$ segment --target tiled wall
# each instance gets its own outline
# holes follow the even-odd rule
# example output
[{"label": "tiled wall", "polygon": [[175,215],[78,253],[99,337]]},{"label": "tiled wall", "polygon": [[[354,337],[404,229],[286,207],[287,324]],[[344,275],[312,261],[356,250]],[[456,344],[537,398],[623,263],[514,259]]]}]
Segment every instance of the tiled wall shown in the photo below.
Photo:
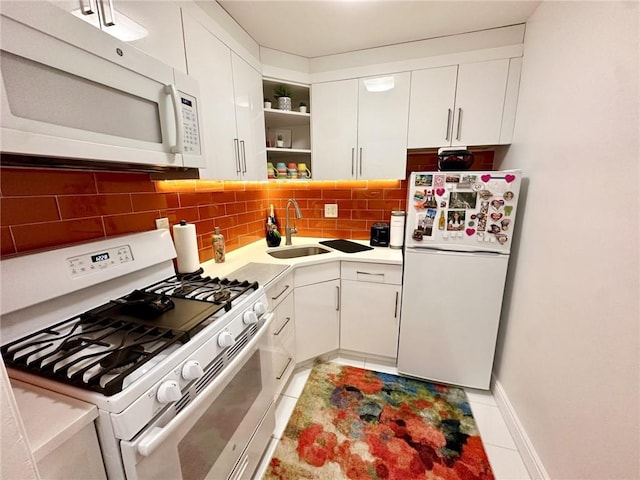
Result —
[{"label": "tiled wall", "polygon": [[[183,219],[196,225],[201,262],[212,258],[211,239],[215,226],[219,226],[227,241],[227,252],[265,237],[264,228],[269,205],[273,203],[283,234],[286,199],[297,199],[304,218],[297,221],[299,235],[351,239],[368,239],[372,223],[389,220],[391,210],[405,210],[407,182],[390,180],[329,182],[319,181],[226,182],[218,181],[150,181],[149,174],[3,167],[0,171],[0,252],[2,257],[112,236],[155,229],[155,218],[168,217],[171,225]],[[413,153],[408,156],[408,171],[436,170],[436,156],[432,153]],[[478,152],[474,168],[490,170],[493,164],[493,152]],[[325,203],[338,203],[338,219],[323,218]]]}]

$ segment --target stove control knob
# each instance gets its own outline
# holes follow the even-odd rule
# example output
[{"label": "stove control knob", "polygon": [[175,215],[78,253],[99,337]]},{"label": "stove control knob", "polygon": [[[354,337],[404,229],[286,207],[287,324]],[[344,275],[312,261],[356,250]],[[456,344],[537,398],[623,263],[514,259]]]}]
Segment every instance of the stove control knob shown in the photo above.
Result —
[{"label": "stove control knob", "polygon": [[225,330],[218,337],[218,345],[223,348],[229,347],[233,345],[235,341],[231,333],[230,332]]},{"label": "stove control knob", "polygon": [[196,360],[188,360],[184,365],[181,374],[184,380],[194,380],[201,377],[204,373],[200,363]]},{"label": "stove control knob", "polygon": [[180,399],[182,395],[180,388],[177,382],[172,380],[163,382],[159,387],[157,394],[157,400],[161,403],[167,403],[174,402]]},{"label": "stove control knob", "polygon": [[248,325],[257,323],[258,319],[256,312],[252,311],[246,311],[243,315],[243,321],[245,325]]},{"label": "stove control knob", "polygon": [[256,302],[253,308],[254,311],[258,317],[263,316],[266,312],[266,307],[263,302],[257,301],[259,302]]}]

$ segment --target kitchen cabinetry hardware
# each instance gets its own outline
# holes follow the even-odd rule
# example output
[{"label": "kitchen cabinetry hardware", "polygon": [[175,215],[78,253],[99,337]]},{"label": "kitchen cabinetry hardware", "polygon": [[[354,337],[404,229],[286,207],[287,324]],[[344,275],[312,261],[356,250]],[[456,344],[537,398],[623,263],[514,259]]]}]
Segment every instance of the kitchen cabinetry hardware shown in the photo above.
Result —
[{"label": "kitchen cabinetry hardware", "polygon": [[458,108],[458,117],[456,135],[456,140],[460,140],[461,123],[462,119],[462,108]]},{"label": "kitchen cabinetry hardware", "polygon": [[399,293],[400,292],[396,291],[395,299],[394,318],[397,318],[398,316],[398,311],[399,297]]},{"label": "kitchen cabinetry hardware", "polygon": [[292,318],[288,316],[287,318],[286,316],[286,320],[284,323],[277,332],[274,333],[274,336],[278,336],[284,329],[290,321],[291,319]]},{"label": "kitchen cabinetry hardware", "polygon": [[240,143],[242,154],[243,168],[242,173],[245,174],[247,173],[247,164],[246,157],[245,142],[244,140],[240,140]]},{"label": "kitchen cabinetry hardware", "polygon": [[281,380],[284,374],[289,367],[292,361],[292,359],[293,358],[289,357],[287,362],[284,368],[280,374],[276,377],[277,380]]},{"label": "kitchen cabinetry hardware", "polygon": [[446,129],[446,133],[445,140],[449,141],[450,140],[450,136],[451,120],[452,112],[451,108],[448,108],[447,123]]},{"label": "kitchen cabinetry hardware", "polygon": [[113,0],[108,0],[108,6],[109,14],[107,17],[107,10],[105,7],[105,0],[99,0],[100,7],[103,25],[108,27],[115,26],[115,13],[113,5]]},{"label": "kitchen cabinetry hardware", "polygon": [[338,286],[336,286],[336,291],[337,295],[336,300],[337,298],[336,305],[336,311],[339,311],[340,309],[340,287]]},{"label": "kitchen cabinetry hardware", "polygon": [[362,176],[362,172],[363,154],[363,149],[364,148],[360,147],[360,153],[359,158],[360,156],[359,165],[359,175]]},{"label": "kitchen cabinetry hardware", "polygon": [[236,174],[240,174],[241,172],[241,163],[240,159],[239,142],[238,138],[234,138],[234,146],[235,158],[236,170]]},{"label": "kitchen cabinetry hardware", "polygon": [[353,177],[355,174],[355,147],[352,147],[351,152],[351,164],[352,166],[351,173]]},{"label": "kitchen cabinetry hardware", "polygon": [[361,271],[357,270],[356,273],[358,274],[367,275],[371,275],[380,276],[384,277],[384,273],[369,272]]},{"label": "kitchen cabinetry hardware", "polygon": [[290,285],[285,285],[284,289],[277,295],[270,298],[273,300],[276,300],[286,292],[290,287]]},{"label": "kitchen cabinetry hardware", "polygon": [[84,15],[90,15],[95,14],[95,8],[93,7],[94,3],[94,0],[87,0],[86,4],[85,2],[81,0],[80,2],[81,12]]}]

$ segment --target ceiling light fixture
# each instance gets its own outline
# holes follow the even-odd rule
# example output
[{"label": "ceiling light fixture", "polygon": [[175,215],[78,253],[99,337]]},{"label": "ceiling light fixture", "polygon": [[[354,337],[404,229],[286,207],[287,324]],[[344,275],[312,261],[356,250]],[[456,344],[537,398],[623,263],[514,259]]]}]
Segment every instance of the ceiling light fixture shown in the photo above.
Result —
[{"label": "ceiling light fixture", "polygon": [[368,92],[382,92],[390,90],[394,88],[395,84],[394,77],[392,76],[386,76],[388,77],[369,78],[365,79],[364,82],[365,87]]}]

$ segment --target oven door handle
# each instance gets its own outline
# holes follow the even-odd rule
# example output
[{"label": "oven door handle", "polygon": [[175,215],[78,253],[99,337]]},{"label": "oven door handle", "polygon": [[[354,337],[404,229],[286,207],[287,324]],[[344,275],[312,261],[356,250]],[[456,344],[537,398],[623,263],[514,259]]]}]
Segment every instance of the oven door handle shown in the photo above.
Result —
[{"label": "oven door handle", "polygon": [[226,382],[228,376],[244,363],[248,360],[253,351],[255,346],[262,340],[275,316],[274,312],[270,312],[265,315],[265,322],[257,335],[243,348],[242,353],[232,360],[232,361],[225,369],[227,373],[219,376],[202,391],[190,404],[163,427],[154,427],[142,436],[138,442],[137,449],[139,454],[143,456],[150,456],[178,427],[184,418],[190,415],[193,410],[198,408],[202,404],[210,401],[210,393]]}]

